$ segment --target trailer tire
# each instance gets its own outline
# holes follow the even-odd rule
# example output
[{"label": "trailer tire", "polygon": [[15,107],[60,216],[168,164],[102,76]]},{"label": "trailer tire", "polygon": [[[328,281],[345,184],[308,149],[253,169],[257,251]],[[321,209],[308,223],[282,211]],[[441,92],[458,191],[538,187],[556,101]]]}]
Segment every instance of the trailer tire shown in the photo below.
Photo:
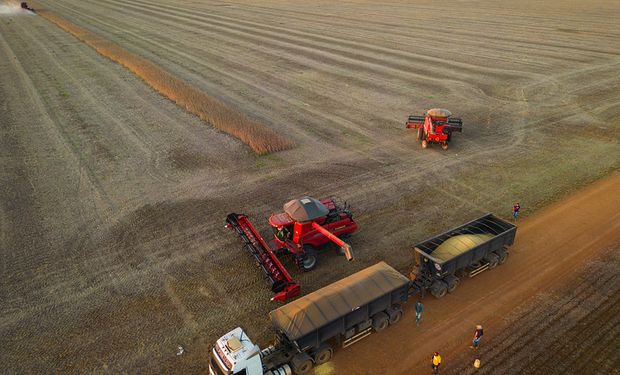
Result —
[{"label": "trailer tire", "polygon": [[292,369],[295,374],[299,375],[303,375],[307,373],[312,369],[313,365],[312,358],[308,354],[304,353],[300,353],[293,357],[290,363]]},{"label": "trailer tire", "polygon": [[328,344],[322,344],[317,350],[315,354],[314,355],[314,361],[316,365],[319,365],[327,362],[332,359],[333,351],[331,348]]},{"label": "trailer tire", "polygon": [[388,315],[384,312],[380,312],[372,316],[372,325],[375,331],[379,332],[383,330],[388,327],[389,323],[389,319]]},{"label": "trailer tire", "polygon": [[488,267],[488,269],[493,269],[498,266],[499,261],[499,257],[494,253],[489,253],[485,259],[489,264]]},{"label": "trailer tire", "polygon": [[447,291],[448,287],[446,283],[440,280],[435,280],[437,281],[434,281],[431,287],[431,293],[435,298],[439,299],[443,297],[447,294]]},{"label": "trailer tire", "polygon": [[460,283],[460,278],[454,275],[449,275],[443,279],[446,282],[447,286],[447,292],[449,293],[453,293],[456,289]]},{"label": "trailer tire", "polygon": [[504,249],[500,249],[495,252],[497,254],[498,258],[498,264],[501,265],[505,263],[507,259],[509,253]]},{"label": "trailer tire", "polygon": [[389,323],[391,325],[398,323],[401,319],[403,315],[403,311],[399,306],[395,308],[388,309]]},{"label": "trailer tire", "polygon": [[315,268],[318,263],[317,253],[315,248],[310,245],[303,245],[304,253],[299,261],[299,264],[303,271],[310,271]]}]

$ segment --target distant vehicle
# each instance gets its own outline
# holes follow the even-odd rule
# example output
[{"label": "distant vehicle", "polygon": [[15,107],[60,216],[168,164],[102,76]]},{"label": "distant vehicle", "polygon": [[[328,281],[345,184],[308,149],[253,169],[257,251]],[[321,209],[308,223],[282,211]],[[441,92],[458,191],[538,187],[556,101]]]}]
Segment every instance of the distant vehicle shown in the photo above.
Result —
[{"label": "distant vehicle", "polygon": [[462,119],[452,117],[452,113],[445,109],[435,108],[427,111],[424,116],[416,115],[410,115],[406,123],[406,128],[417,129],[417,137],[421,142],[422,148],[426,148],[431,144],[441,144],[442,149],[447,150],[452,137],[452,132],[462,132]]}]

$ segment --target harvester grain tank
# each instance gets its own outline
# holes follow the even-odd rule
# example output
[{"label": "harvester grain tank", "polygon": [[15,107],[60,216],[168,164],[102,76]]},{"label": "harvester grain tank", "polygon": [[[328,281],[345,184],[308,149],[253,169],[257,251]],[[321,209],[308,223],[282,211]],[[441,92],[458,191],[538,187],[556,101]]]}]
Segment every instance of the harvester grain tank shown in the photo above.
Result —
[{"label": "harvester grain tank", "polygon": [[435,108],[428,110],[424,116],[416,115],[410,115],[406,123],[406,128],[417,129],[417,139],[421,141],[422,148],[426,148],[431,144],[440,144],[443,150],[447,150],[452,137],[452,132],[462,132],[462,120],[459,118],[452,117],[452,113],[445,109]]},{"label": "harvester grain tank", "polygon": [[291,279],[290,275],[278,259],[276,255],[291,254],[299,268],[304,271],[312,270],[318,264],[317,250],[328,243],[333,243],[338,246],[340,251],[349,261],[353,259],[352,248],[341,238],[346,238],[358,228],[357,224],[353,219],[352,212],[346,204],[339,205],[334,198],[316,199],[308,197],[288,201],[284,206],[284,212],[270,215],[269,221],[274,237],[269,243],[265,242],[246,215],[233,213],[227,215],[226,226],[235,230],[243,242],[245,247],[253,256],[262,270],[270,281],[274,294],[273,300],[284,301],[297,296],[300,292],[299,285]]},{"label": "harvester grain tank", "polygon": [[374,331],[381,331],[400,320],[403,314],[402,305],[409,298],[410,284],[409,279],[385,263],[381,262],[287,304],[270,312],[271,323],[276,336],[274,344],[262,350],[252,342],[242,328],[238,327],[220,338],[215,344],[211,353],[209,369],[211,375],[235,374],[256,375],[275,375],[306,374],[315,366],[331,360],[335,346],[348,346],[368,336]]}]

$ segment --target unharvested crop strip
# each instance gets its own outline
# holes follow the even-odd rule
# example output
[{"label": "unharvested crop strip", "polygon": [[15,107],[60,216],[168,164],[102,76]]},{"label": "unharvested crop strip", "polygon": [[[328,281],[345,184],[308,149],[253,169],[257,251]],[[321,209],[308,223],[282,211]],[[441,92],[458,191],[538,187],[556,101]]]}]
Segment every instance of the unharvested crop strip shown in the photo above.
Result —
[{"label": "unharvested crop strip", "polygon": [[124,66],[143,80],[161,94],[196,116],[209,123],[218,129],[237,138],[249,146],[258,154],[266,154],[292,148],[293,143],[264,125],[250,119],[245,115],[230,108],[217,99],[196,88],[151,62],[128,51],[119,46],[84,29],[70,22],[51,11],[37,8],[37,13],[46,19],[90,46],[100,54]]}]

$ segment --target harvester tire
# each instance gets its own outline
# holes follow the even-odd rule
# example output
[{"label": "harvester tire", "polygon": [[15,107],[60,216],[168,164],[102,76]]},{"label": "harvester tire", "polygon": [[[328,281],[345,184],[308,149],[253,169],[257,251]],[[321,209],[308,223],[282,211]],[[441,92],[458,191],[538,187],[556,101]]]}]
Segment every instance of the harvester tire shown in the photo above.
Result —
[{"label": "harvester tire", "polygon": [[308,354],[304,353],[300,353],[293,357],[290,363],[292,369],[294,373],[298,375],[302,375],[308,373],[312,369],[313,365],[312,358]]},{"label": "harvester tire", "polygon": [[496,267],[499,263],[499,257],[495,253],[491,253],[487,255],[488,256],[484,259],[489,263],[488,268],[488,269],[492,269]]},{"label": "harvester tire", "polygon": [[388,327],[389,323],[389,319],[388,315],[384,312],[380,312],[372,316],[372,325],[375,331],[379,332],[383,330]]},{"label": "harvester tire", "polygon": [[439,299],[443,297],[447,294],[447,291],[448,287],[446,283],[440,280],[435,280],[437,281],[434,281],[431,287],[431,293],[435,298]]},{"label": "harvester tire", "polygon": [[506,261],[508,256],[508,252],[504,249],[500,249],[495,252],[497,254],[498,258],[498,264],[500,265],[505,263]]},{"label": "harvester tire", "polygon": [[304,253],[299,260],[299,264],[303,271],[309,271],[315,268],[318,263],[317,253],[315,247],[308,245],[303,245]]},{"label": "harvester tire", "polygon": [[423,141],[424,135],[423,130],[422,128],[418,128],[417,131],[417,139],[421,141],[422,139]]},{"label": "harvester tire", "polygon": [[444,278],[444,280],[447,285],[447,292],[449,293],[453,293],[456,289],[460,283],[460,279],[456,276],[454,275],[450,275]]},{"label": "harvester tire", "polygon": [[428,141],[425,139],[423,139],[421,143],[422,148],[424,149],[428,148]]},{"label": "harvester tire", "polygon": [[333,350],[331,348],[328,344],[322,344],[317,350],[314,355],[314,360],[316,365],[319,365],[327,362],[331,359],[333,354]]}]

